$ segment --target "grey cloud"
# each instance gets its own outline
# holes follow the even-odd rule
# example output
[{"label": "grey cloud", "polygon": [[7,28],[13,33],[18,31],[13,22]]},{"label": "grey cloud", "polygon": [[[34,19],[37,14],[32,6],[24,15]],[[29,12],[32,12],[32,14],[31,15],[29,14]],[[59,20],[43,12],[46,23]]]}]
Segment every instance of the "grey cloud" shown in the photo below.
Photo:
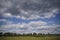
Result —
[{"label": "grey cloud", "polygon": [[60,33],[60,26],[57,26],[54,31],[58,33]]},{"label": "grey cloud", "polygon": [[[5,13],[11,13],[11,15],[15,17],[19,15],[20,18],[24,17],[23,18],[26,18],[26,19],[37,19],[37,18],[51,18],[51,17],[54,17],[57,14],[58,11],[60,10],[60,0],[0,0],[0,13],[2,17]],[[34,24],[36,22],[29,24],[28,25],[27,24],[24,24],[24,27],[22,29],[21,26],[18,26],[16,24],[11,26],[11,25],[7,25],[8,27],[4,26],[3,28],[0,28],[1,31],[3,29],[3,31],[5,30],[6,31],[6,30],[14,29],[14,28],[16,29],[20,29],[20,30],[18,30],[19,31],[24,29],[24,31],[23,32],[34,32],[34,31],[37,32],[38,31],[38,32],[45,32],[45,31],[51,32],[52,33],[53,32],[54,33],[55,32],[55,33],[60,32],[60,28],[56,26],[56,28],[53,27],[53,28],[51,27],[51,28],[47,28],[51,26],[48,26],[48,27],[44,26],[44,28],[42,27],[44,23],[42,24],[41,23],[38,23],[38,24]],[[38,28],[40,26],[42,27],[41,29]],[[23,25],[22,23],[21,25]],[[17,26],[17,28],[15,28]],[[6,27],[6,29],[4,27]],[[24,10],[22,11],[22,10]],[[55,13],[57,13],[55,14]],[[44,30],[46,30],[44,31]],[[6,16],[7,16],[7,15]],[[41,25],[40,24],[41,24]],[[26,26],[27,25],[27,26]],[[39,30],[39,31],[38,30]],[[53,31],[54,31],[54,32]]]},{"label": "grey cloud", "polygon": [[[31,10],[37,10],[48,11],[49,8],[59,8],[60,4],[59,6],[60,1],[58,0],[41,0],[37,3],[31,2],[25,2],[23,5],[23,9],[28,10],[26,9]],[[37,0],[37,1],[38,1],[39,0]]]},{"label": "grey cloud", "polygon": [[11,13],[13,15],[20,15],[19,11],[17,10],[19,9],[13,8],[6,10],[7,13]]},{"label": "grey cloud", "polygon": [[[8,12],[9,13],[10,13],[15,16],[20,15],[18,16],[23,17],[27,19],[32,19],[43,18],[41,17],[45,18],[49,18],[53,17],[55,12],[57,12],[60,8],[60,0],[0,0],[0,14],[2,14],[3,16],[3,14]],[[24,13],[21,13],[22,9],[23,10],[25,11]],[[56,10],[54,9],[58,9],[54,12],[52,12],[52,11]],[[26,12],[29,14],[25,14],[25,13]],[[5,9],[4,10],[4,8],[5,8]],[[1,10],[2,10],[2,11],[1,12]]]},{"label": "grey cloud", "polygon": [[27,10],[34,10],[32,11],[36,10],[37,10],[37,11],[41,9],[41,5],[36,3],[25,2],[24,4],[23,2],[22,9]]}]

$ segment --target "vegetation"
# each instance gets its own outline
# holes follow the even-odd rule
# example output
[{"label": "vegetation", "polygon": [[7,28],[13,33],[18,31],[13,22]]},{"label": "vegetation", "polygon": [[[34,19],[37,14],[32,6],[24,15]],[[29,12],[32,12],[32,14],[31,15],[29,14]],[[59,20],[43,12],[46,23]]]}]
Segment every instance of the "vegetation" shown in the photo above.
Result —
[{"label": "vegetation", "polygon": [[10,33],[11,32],[3,33],[1,31],[0,36],[0,40],[60,40],[60,34],[48,34],[50,33],[46,34],[38,33],[39,34],[35,33],[22,34]]},{"label": "vegetation", "polygon": [[41,36],[39,37],[48,36],[60,36],[60,34],[48,34],[50,33],[46,34],[38,33],[39,34],[35,33],[31,33],[25,34],[23,32],[23,34],[11,33],[10,32],[4,33],[0,32],[0,36],[34,36],[38,37]]},{"label": "vegetation", "polygon": [[17,36],[9,37],[5,36],[7,37],[3,36],[5,37],[0,37],[0,40],[60,40],[60,37],[56,36],[55,36],[47,37],[49,36],[45,37],[39,37],[27,36]]}]

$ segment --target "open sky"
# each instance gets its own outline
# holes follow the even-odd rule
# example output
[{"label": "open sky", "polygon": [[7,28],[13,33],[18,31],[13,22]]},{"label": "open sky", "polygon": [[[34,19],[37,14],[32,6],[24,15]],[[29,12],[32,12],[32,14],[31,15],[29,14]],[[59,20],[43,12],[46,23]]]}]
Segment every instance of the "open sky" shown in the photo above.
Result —
[{"label": "open sky", "polygon": [[50,33],[57,34],[55,33],[60,34],[60,0],[0,0],[0,32],[8,32],[21,33],[34,33],[32,32],[41,33]]}]

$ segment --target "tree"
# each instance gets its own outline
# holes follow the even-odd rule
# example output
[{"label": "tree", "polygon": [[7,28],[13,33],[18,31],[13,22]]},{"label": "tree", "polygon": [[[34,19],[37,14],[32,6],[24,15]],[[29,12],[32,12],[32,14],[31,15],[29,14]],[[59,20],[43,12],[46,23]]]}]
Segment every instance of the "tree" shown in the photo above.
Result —
[{"label": "tree", "polygon": [[33,33],[34,36],[38,34],[34,33]]},{"label": "tree", "polygon": [[4,33],[0,32],[0,36],[4,35],[2,34]]}]

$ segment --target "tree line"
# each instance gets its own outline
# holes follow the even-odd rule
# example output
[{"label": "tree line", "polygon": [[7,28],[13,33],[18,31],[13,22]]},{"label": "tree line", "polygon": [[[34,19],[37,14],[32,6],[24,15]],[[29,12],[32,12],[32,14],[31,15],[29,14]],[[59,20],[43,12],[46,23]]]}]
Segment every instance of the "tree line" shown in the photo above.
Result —
[{"label": "tree line", "polygon": [[22,34],[18,33],[20,34],[14,33],[7,32],[7,33],[0,32],[0,36],[35,36],[39,37],[50,36],[60,36],[60,34],[48,34],[50,33],[46,34],[38,33],[39,34],[35,33],[29,33],[25,34],[25,33]]}]

